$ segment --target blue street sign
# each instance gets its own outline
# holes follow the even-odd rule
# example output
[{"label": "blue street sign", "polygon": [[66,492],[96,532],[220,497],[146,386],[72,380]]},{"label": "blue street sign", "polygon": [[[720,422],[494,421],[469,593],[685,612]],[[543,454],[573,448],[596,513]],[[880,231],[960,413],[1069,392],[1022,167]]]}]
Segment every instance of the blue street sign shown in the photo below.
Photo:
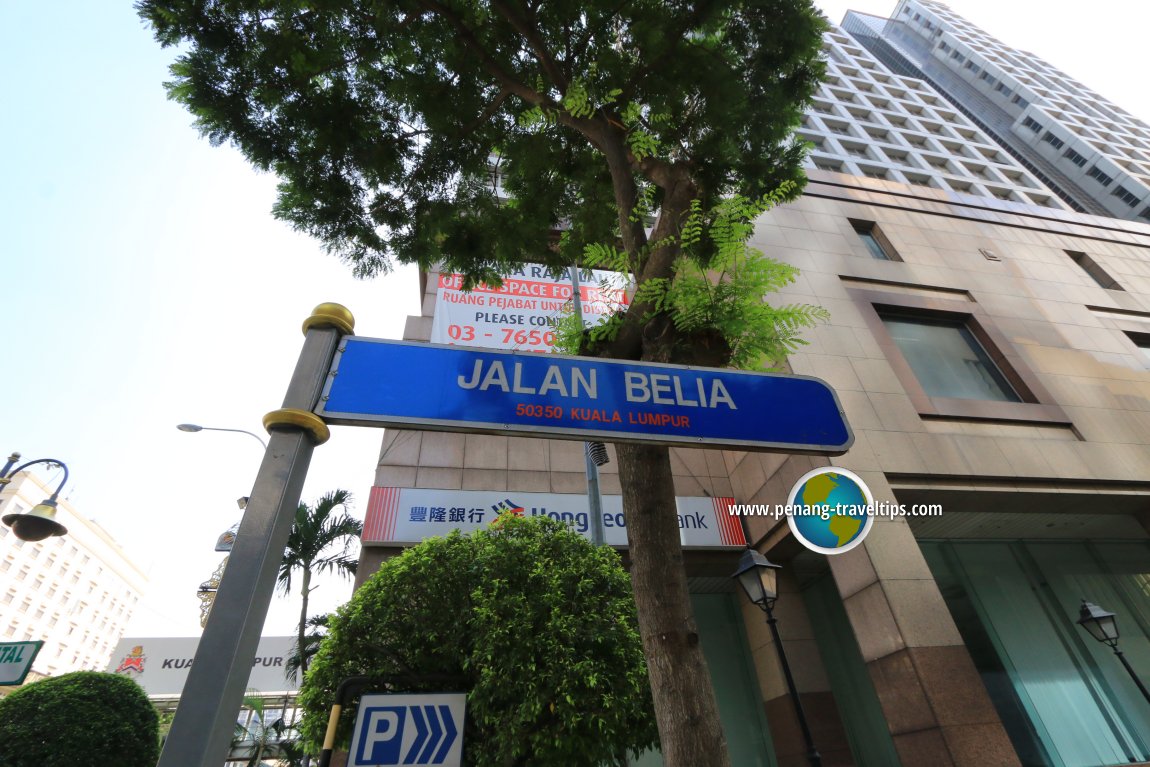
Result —
[{"label": "blue street sign", "polygon": [[384,426],[582,440],[638,442],[838,455],[848,450],[854,438],[833,390],[822,380],[810,377],[548,355],[468,349],[419,343],[348,337],[343,339],[317,412],[329,423],[360,425],[371,422]]},{"label": "blue street sign", "polygon": [[440,765],[444,767],[459,767],[462,756],[462,741],[460,734],[464,724],[465,694],[380,694],[361,696],[347,767],[390,767],[394,765]]}]

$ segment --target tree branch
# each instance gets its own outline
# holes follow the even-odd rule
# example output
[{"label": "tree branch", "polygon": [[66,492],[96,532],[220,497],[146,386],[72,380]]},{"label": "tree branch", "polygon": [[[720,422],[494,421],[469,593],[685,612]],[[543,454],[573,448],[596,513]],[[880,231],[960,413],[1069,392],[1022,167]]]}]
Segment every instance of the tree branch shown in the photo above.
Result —
[{"label": "tree branch", "polygon": [[546,74],[555,84],[561,92],[566,92],[568,85],[568,80],[549,50],[540,35],[538,28],[516,13],[514,9],[504,0],[492,0],[492,5],[526,41]]}]

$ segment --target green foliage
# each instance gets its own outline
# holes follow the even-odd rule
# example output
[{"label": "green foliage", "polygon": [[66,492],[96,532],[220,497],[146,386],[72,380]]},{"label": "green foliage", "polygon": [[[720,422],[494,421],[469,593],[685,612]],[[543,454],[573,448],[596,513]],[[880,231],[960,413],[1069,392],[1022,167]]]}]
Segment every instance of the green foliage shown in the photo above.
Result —
[{"label": "green foliage", "polygon": [[[618,235],[618,185],[630,183],[651,212],[660,210],[668,187],[644,160],[687,168],[704,204],[734,191],[754,199],[788,179],[799,182],[803,145],[791,135],[825,68],[819,56],[824,20],[809,1],[722,0],[705,3],[566,1],[538,5],[464,0],[447,4],[384,0],[331,0],[318,5],[290,0],[137,0],[137,9],[163,45],[179,47],[168,94],[192,112],[201,131],[214,143],[233,143],[260,169],[272,171],[282,180],[275,215],[312,234],[364,276],[387,270],[393,259],[427,265],[443,259],[451,270],[479,278],[486,271],[507,274],[525,260],[571,265],[590,242],[613,242]],[[499,161],[503,187],[519,204],[507,206],[486,179],[493,156]],[[622,149],[626,166],[608,172],[603,160],[609,146]],[[562,225],[572,236],[555,248],[552,233]]]},{"label": "green foliage", "polygon": [[[243,761],[246,767],[259,767],[265,760],[279,754],[284,741],[283,736],[287,729],[282,717],[271,718],[275,712],[267,708],[268,702],[258,691],[249,689],[243,699],[243,709],[254,712],[254,716],[244,713],[246,724],[236,723],[230,748],[229,761]],[[288,751],[294,750],[290,745]]]},{"label": "green foliage", "polygon": [[43,680],[21,687],[0,701],[0,766],[9,767],[154,767],[159,753],[157,713],[140,686],[126,677],[108,673],[81,671]]},{"label": "green foliage", "polygon": [[351,552],[349,546],[362,533],[362,523],[351,516],[345,507],[351,502],[351,493],[341,489],[325,494],[313,507],[303,503],[299,504],[280,566],[277,583],[285,594],[290,593],[294,573],[334,573],[346,576],[355,576],[358,559]]},{"label": "green foliage", "polygon": [[[624,752],[641,750],[655,743],[655,727],[629,581],[614,550],[594,546],[553,519],[504,516],[489,530],[430,539],[385,562],[331,621],[331,630],[314,661],[301,692],[304,737],[316,745],[322,740],[336,687],[346,677],[359,674],[397,678],[398,690],[460,690],[468,693],[467,721],[464,732],[464,763],[476,767],[515,765],[590,767],[615,762]],[[346,743],[354,717],[354,704],[345,709],[338,736]],[[450,682],[420,681],[425,675],[439,675]]]},{"label": "green foliage", "polygon": [[298,573],[301,581],[301,611],[297,630],[296,657],[300,665],[295,669],[285,669],[294,677],[296,670],[306,673],[310,656],[306,634],[309,598],[312,590],[311,579],[316,573],[333,573],[348,577],[354,576],[359,559],[351,553],[350,545],[362,534],[362,522],[350,516],[345,506],[351,502],[351,493],[341,489],[325,494],[313,507],[303,503],[299,504],[279,568],[277,584],[285,595],[290,593],[294,574]]},{"label": "green foliage", "polygon": [[324,613],[316,616],[309,616],[306,621],[306,628],[311,630],[306,631],[301,653],[298,637],[285,661],[285,675],[289,681],[296,682],[302,669],[308,664],[318,650],[327,633],[331,614]]},{"label": "green foliage", "polygon": [[[671,277],[651,277],[638,286],[633,297],[634,303],[649,306],[650,315],[667,315],[678,330],[687,335],[716,331],[730,346],[729,365],[744,369],[778,366],[791,351],[806,343],[797,333],[830,316],[824,308],[807,304],[769,305],[764,297],[794,281],[799,269],[772,259],[748,245],[756,218],[790,193],[789,185],[785,185],[754,202],[738,195],[722,200],[705,212],[699,200],[693,200],[675,243],[680,251]],[[567,353],[578,354],[583,348],[611,340],[622,325],[620,314],[585,333],[571,315],[563,317],[558,324],[557,347]],[[591,267],[626,270],[627,253],[602,245],[589,245],[584,252],[584,263]]]}]

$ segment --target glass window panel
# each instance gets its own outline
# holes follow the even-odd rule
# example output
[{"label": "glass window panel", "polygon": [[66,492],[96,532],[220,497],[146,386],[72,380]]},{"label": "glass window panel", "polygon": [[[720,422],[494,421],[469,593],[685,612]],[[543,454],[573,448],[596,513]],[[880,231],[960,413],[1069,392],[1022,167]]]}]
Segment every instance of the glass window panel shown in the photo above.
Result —
[{"label": "glass window panel", "polygon": [[872,232],[868,231],[862,232],[857,233],[867,247],[872,257],[881,260],[891,260],[881,245],[877,240]]},{"label": "glass window panel", "polygon": [[973,591],[972,595],[1005,663],[1013,670],[1014,682],[1049,750],[1067,767],[1095,767],[1102,764],[1121,764],[1143,755],[1132,753],[1129,734],[1117,719],[1110,701],[1100,700],[1088,672],[1074,651],[1073,632],[1080,630],[1064,616],[1053,616],[1040,596],[1042,592],[1008,544],[992,543],[984,544],[954,544],[953,552]]},{"label": "glass window panel", "polygon": [[1022,401],[972,333],[961,322],[900,316],[882,316],[884,324],[928,396],[1014,402]]}]

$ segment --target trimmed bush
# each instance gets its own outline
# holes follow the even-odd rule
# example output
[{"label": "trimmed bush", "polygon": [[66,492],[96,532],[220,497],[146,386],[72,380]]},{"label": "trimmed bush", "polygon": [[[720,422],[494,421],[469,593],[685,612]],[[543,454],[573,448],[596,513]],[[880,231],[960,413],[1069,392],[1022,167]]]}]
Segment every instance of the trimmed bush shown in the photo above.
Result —
[{"label": "trimmed bush", "polygon": [[141,687],[129,678],[108,673],[81,671],[39,681],[20,688],[0,701],[0,766],[12,767],[154,767],[158,757],[158,715]]}]

